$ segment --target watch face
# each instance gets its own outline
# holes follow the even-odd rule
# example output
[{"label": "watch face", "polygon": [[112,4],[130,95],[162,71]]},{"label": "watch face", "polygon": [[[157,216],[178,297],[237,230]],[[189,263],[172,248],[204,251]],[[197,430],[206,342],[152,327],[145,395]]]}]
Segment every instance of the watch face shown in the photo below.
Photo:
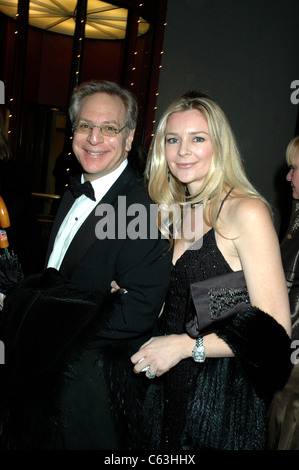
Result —
[{"label": "watch face", "polygon": [[205,352],[203,348],[199,348],[193,351],[193,357],[196,362],[202,362],[204,361],[206,356],[205,357]]}]

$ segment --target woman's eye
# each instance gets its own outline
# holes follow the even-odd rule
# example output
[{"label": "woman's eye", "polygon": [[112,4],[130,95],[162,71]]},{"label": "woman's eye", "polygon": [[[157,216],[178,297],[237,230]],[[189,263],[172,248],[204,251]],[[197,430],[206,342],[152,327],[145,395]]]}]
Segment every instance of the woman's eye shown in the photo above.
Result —
[{"label": "woman's eye", "polygon": [[174,144],[172,143],[177,143],[178,141],[178,139],[173,137],[172,138],[168,138],[167,141],[167,143]]},{"label": "woman's eye", "polygon": [[203,139],[205,138],[201,137],[198,136],[194,138],[194,141],[197,142],[202,142],[205,140]]}]

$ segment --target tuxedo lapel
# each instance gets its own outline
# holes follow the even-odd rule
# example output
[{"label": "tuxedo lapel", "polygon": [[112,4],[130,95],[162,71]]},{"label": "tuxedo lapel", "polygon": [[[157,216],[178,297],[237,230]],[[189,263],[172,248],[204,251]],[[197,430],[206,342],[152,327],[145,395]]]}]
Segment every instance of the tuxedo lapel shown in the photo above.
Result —
[{"label": "tuxedo lapel", "polygon": [[[101,204],[109,204],[116,208],[118,199],[118,196],[125,195],[130,185],[136,181],[136,176],[129,164],[126,168],[96,207],[90,214],[84,222],[76,234],[69,247],[64,258],[59,271],[66,277],[71,277],[71,275],[89,249],[97,240],[95,230],[96,225],[99,220],[99,216],[96,216],[96,208]],[[60,222],[62,223],[63,217]]]},{"label": "tuxedo lapel", "polygon": [[114,206],[117,202],[118,196],[125,195],[129,186],[135,182],[137,177],[134,171],[129,164],[126,168],[109,190],[104,196],[100,202],[101,204],[105,203],[106,204],[110,204]]}]

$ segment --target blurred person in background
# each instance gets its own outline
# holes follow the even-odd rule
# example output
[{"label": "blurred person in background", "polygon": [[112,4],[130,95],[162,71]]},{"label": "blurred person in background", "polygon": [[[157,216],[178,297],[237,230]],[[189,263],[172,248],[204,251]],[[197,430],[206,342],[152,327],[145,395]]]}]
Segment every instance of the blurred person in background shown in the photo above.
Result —
[{"label": "blurred person in background", "polygon": [[[296,136],[289,144],[286,151],[286,160],[289,170],[286,176],[286,180],[291,184],[292,195],[293,199],[292,204],[292,210],[288,229],[281,243],[281,255],[289,293],[292,327],[291,337],[294,342],[293,344],[298,350],[299,342],[299,285],[298,281],[299,277],[299,136]],[[276,393],[269,410],[268,448],[271,450],[299,450],[299,410],[298,406],[299,394],[299,364],[295,363],[289,379],[284,388]],[[294,349],[293,360],[298,363],[296,351]]]},{"label": "blurred person in background", "polygon": [[0,195],[4,202],[8,212],[10,221],[10,225],[6,230],[9,243],[9,247],[18,257],[25,275],[43,271],[45,253],[43,252],[41,231],[36,216],[33,205],[33,200],[26,182],[19,171],[17,165],[12,158],[11,151],[5,126],[5,121],[2,113],[0,111]]}]

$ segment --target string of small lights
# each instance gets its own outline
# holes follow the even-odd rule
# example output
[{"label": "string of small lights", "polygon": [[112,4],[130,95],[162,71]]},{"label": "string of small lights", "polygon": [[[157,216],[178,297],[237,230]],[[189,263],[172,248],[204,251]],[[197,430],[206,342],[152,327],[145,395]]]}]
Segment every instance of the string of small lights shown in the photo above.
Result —
[{"label": "string of small lights", "polygon": [[[12,111],[12,107],[14,99],[12,96],[9,100],[10,104],[10,106],[8,110],[8,120],[9,118],[8,127],[8,134],[12,134],[12,120],[13,116]],[[15,36],[18,35],[18,19],[19,15],[17,12],[15,16],[16,20],[16,25]]]},{"label": "string of small lights", "polygon": [[[162,50],[158,51],[148,51],[148,53],[152,52],[157,55],[159,53],[159,59],[153,59],[153,68],[151,71],[151,76],[155,76],[154,82],[149,89],[149,93],[147,93],[147,101],[149,104],[147,111],[147,125],[146,135],[152,137],[154,136],[155,116],[157,109],[156,103],[158,95],[158,81],[159,73],[162,68],[162,57],[165,51]],[[129,80],[129,85],[134,93],[135,86],[138,86],[136,82],[138,74],[143,63],[141,56],[138,61],[138,52],[137,48],[129,53],[134,54],[131,58],[131,64]],[[79,36],[75,45],[76,49],[77,49],[76,54],[74,68],[75,66],[75,87],[78,85],[80,76],[80,71],[82,64],[82,49],[84,41],[83,42],[84,37]],[[11,96],[9,100],[10,104],[7,115],[9,119],[8,126],[8,132],[10,135],[13,131],[12,121],[14,117],[13,113],[15,96]],[[143,3],[138,3],[137,22],[137,32],[139,26],[142,21],[142,11]],[[15,38],[19,34],[18,27],[18,19],[19,15],[18,12],[15,16],[16,20]],[[80,17],[80,21],[83,26],[83,31],[85,27],[85,19]],[[72,140],[72,136],[69,136],[70,143]],[[164,21],[164,30],[167,25]],[[67,155],[71,155],[71,150]]]}]

